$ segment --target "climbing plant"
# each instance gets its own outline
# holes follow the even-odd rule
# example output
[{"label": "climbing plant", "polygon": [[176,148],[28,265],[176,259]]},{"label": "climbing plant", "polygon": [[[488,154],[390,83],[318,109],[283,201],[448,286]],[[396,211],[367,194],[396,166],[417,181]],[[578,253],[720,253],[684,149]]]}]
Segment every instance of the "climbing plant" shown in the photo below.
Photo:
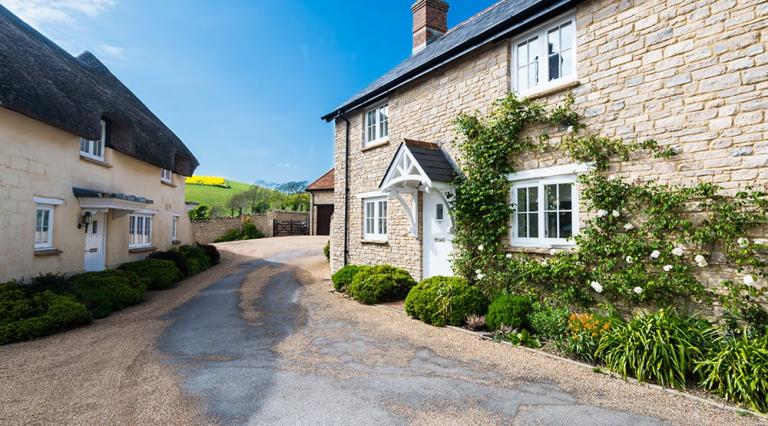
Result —
[{"label": "climbing plant", "polygon": [[[457,120],[463,175],[457,179],[453,207],[456,251],[453,259],[455,271],[477,285],[490,295],[504,291],[523,293],[547,293],[566,302],[587,305],[598,301],[615,303],[624,306],[719,301],[733,318],[768,325],[768,316],[765,312],[766,289],[755,285],[757,278],[768,276],[768,265],[762,255],[766,249],[765,245],[748,237],[750,231],[763,224],[768,216],[768,200],[764,192],[749,188],[727,195],[716,185],[704,183],[689,187],[611,178],[608,171],[613,163],[629,160],[632,153],[643,152],[657,158],[668,159],[676,153],[652,140],[629,142],[590,133],[573,108],[574,98],[570,94],[553,109],[540,102],[521,100],[511,94],[495,103],[487,118],[476,114],[461,114]],[[514,210],[509,194],[508,174],[514,171],[514,165],[524,154],[545,151],[565,155],[575,161],[592,163],[595,170],[579,177],[580,197],[590,215],[575,238],[575,250],[553,251],[550,256],[508,253],[503,241],[509,230],[510,217]],[[720,287],[705,286],[706,271],[724,278]],[[551,138],[548,132],[561,133],[560,139]]]}]

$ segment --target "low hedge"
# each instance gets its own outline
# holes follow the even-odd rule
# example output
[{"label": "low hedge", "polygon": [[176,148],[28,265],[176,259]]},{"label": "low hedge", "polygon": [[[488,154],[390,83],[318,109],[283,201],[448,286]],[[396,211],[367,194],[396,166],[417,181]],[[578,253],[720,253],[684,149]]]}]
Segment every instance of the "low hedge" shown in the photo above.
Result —
[{"label": "low hedge", "polygon": [[405,300],[405,312],[412,317],[436,326],[443,326],[447,324],[457,326],[461,326],[469,314],[481,315],[486,312],[488,301],[478,288],[470,285],[468,281],[462,278],[437,276],[423,280],[412,288]]},{"label": "low hedge", "polygon": [[407,271],[387,265],[362,268],[353,278],[347,289],[347,293],[356,300],[365,304],[373,304],[395,300],[399,300],[406,296],[410,290],[416,283]]},{"label": "low hedge", "polygon": [[95,318],[103,318],[114,312],[139,303],[143,300],[149,282],[149,278],[142,278],[131,272],[120,270],[109,270],[100,272],[89,272],[74,276],[69,281],[68,290],[84,304]]},{"label": "low hedge", "polygon": [[32,293],[15,283],[0,284],[0,345],[20,341],[28,340],[52,334],[86,324],[91,323],[91,316],[86,307],[72,296],[58,294],[48,291]]},{"label": "low hedge", "polygon": [[362,270],[369,267],[364,266],[354,265],[346,265],[332,275],[331,279],[334,287],[337,291],[344,292],[349,286],[352,282],[356,275]]},{"label": "low hedge", "polygon": [[206,254],[205,250],[197,246],[186,245],[179,247],[179,251],[185,259],[189,271],[189,275],[195,275],[208,269],[209,269],[212,263],[210,258]]},{"label": "low hedge", "polygon": [[187,261],[184,255],[178,251],[157,251],[150,254],[147,258],[150,259],[159,259],[172,261],[176,266],[184,277],[187,277],[191,275]]},{"label": "low hedge", "polygon": [[209,259],[211,266],[216,265],[220,263],[221,255],[217,248],[213,245],[207,244],[202,244],[198,246],[204,251],[204,252]]},{"label": "low hedge", "polygon": [[177,282],[183,278],[180,271],[172,261],[159,259],[146,259],[144,260],[127,263],[120,265],[118,269],[134,273],[140,277],[149,279],[147,290],[163,290],[171,288]]},{"label": "low hedge", "polygon": [[486,325],[490,331],[494,331],[498,329],[502,326],[507,326],[514,329],[529,328],[529,324],[528,317],[532,310],[533,301],[530,296],[516,295],[502,295],[493,300],[489,307],[486,316]]}]

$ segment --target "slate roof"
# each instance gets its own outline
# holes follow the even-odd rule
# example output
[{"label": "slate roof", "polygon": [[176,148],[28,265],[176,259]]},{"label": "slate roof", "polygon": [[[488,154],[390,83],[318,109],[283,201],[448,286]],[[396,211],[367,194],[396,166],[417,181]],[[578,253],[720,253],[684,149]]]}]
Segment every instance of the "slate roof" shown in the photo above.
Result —
[{"label": "slate roof", "polygon": [[438,144],[405,139],[404,143],[419,164],[430,179],[435,182],[452,182],[456,176],[456,171],[452,163],[445,152],[440,147]]},{"label": "slate roof", "polygon": [[91,53],[86,52],[75,58],[0,5],[0,106],[4,107],[86,139],[95,140],[101,137],[101,120],[106,119],[109,129],[107,146],[132,157],[185,176],[191,176],[199,163],[192,153],[170,129],[156,116]]},{"label": "slate roof", "polygon": [[429,45],[423,50],[409,57],[387,73],[353,96],[336,109],[321,118],[329,122],[338,116],[366,103],[378,100],[396,88],[435,69],[461,57],[488,43],[519,33],[536,24],[563,12],[580,0],[502,0],[453,28]]},{"label": "slate roof", "polygon": [[334,169],[331,169],[322,176],[312,183],[306,187],[306,191],[313,192],[311,191],[334,190]]},{"label": "slate roof", "polygon": [[76,198],[101,198],[116,199],[146,204],[153,204],[153,200],[145,198],[145,197],[119,193],[102,192],[96,190],[73,187],[73,193]]}]

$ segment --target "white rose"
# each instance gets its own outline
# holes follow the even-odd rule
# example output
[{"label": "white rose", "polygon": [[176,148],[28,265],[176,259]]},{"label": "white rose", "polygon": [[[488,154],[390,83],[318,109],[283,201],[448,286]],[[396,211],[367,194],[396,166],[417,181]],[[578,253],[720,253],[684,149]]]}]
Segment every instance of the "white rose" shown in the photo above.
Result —
[{"label": "white rose", "polygon": [[479,269],[478,269],[475,271],[476,275],[479,275],[483,272]]},{"label": "white rose", "polygon": [[592,281],[590,284],[591,287],[598,293],[602,293],[603,289],[602,285],[598,282],[596,281]]},{"label": "white rose", "polygon": [[749,286],[753,285],[755,282],[754,277],[751,275],[745,275],[743,278],[743,283]]},{"label": "white rose", "polygon": [[478,274],[476,278],[478,279],[476,280],[483,280],[485,277],[485,275],[481,273],[482,274]]},{"label": "white rose", "polygon": [[555,255],[558,253],[558,250],[554,249],[551,249],[549,252],[549,254],[554,256]]},{"label": "white rose", "polygon": [[631,256],[627,256],[625,259],[626,263],[630,264],[633,263],[633,258]]},{"label": "white rose", "polygon": [[661,254],[659,250],[654,250],[650,255],[651,258],[653,259],[657,259],[659,258]]},{"label": "white rose", "polygon": [[684,251],[682,247],[676,247],[672,250],[672,254],[679,257],[683,255]]},{"label": "white rose", "polygon": [[742,237],[737,240],[738,245],[742,248],[746,248],[749,244],[749,240],[746,238]]},{"label": "white rose", "polygon": [[628,223],[624,225],[624,229],[628,231],[634,229],[634,225],[630,223]]},{"label": "white rose", "polygon": [[513,255],[511,253],[507,253],[505,257],[508,259],[512,259]]},{"label": "white rose", "polygon": [[695,258],[695,262],[697,263],[699,267],[703,267],[701,268],[708,266],[708,263],[706,259],[703,255],[697,255]]},{"label": "white rose", "polygon": [[620,212],[617,210],[613,210],[612,215],[616,218],[620,217]]},{"label": "white rose", "polygon": [[643,289],[640,287],[638,286],[633,289],[634,293],[635,293],[639,295],[643,292]]},{"label": "white rose", "polygon": [[664,271],[666,272],[670,272],[673,268],[673,266],[671,265],[665,265],[663,268]]},{"label": "white rose", "polygon": [[482,244],[478,246],[478,250],[481,251],[485,250],[484,249],[484,244],[483,246]]},{"label": "white rose", "polygon": [[606,210],[601,209],[597,211],[597,217],[601,218],[607,216],[608,214],[607,210]]},{"label": "white rose", "polygon": [[573,126],[568,126],[567,131],[567,133],[573,133],[574,131],[574,130]]}]

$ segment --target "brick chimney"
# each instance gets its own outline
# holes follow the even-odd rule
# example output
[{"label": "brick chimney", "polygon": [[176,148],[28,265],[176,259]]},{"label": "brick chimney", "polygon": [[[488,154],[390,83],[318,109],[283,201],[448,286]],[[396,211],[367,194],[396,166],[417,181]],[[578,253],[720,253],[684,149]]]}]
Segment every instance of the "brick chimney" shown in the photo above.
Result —
[{"label": "brick chimney", "polygon": [[413,52],[414,54],[424,49],[428,45],[447,32],[447,16],[449,8],[448,3],[442,0],[416,0],[412,6],[413,18]]}]

